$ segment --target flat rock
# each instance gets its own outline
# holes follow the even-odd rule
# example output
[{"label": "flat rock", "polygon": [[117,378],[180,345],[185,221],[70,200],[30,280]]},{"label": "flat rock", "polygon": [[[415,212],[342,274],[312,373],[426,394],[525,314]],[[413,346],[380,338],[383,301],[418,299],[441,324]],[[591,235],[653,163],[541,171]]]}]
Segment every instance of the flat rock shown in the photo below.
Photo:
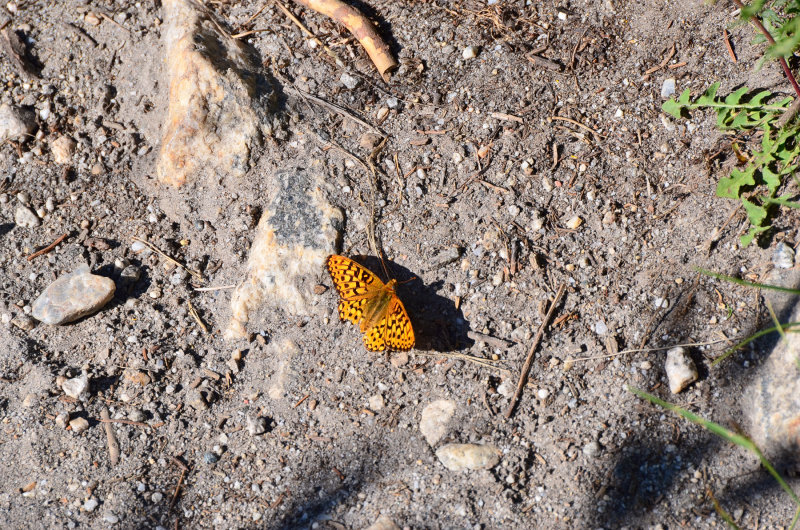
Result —
[{"label": "flat rock", "polygon": [[0,106],[0,143],[10,140],[23,140],[26,136],[31,136],[36,129],[35,113],[31,110],[25,108],[7,104],[4,104]]},{"label": "flat rock", "polygon": [[165,26],[166,70],[170,73],[168,113],[157,168],[157,177],[164,183],[178,187],[202,174],[223,178],[227,176],[241,177],[250,169],[252,153],[263,143],[263,136],[269,133],[267,112],[274,98],[274,91],[265,79],[255,73],[262,71],[254,50],[240,40],[232,39],[212,13],[191,0],[164,0]]},{"label": "flat rock", "polygon": [[489,469],[497,465],[500,459],[500,451],[492,445],[466,444],[447,444],[436,451],[436,455],[444,466],[451,471],[461,471],[468,470]]},{"label": "flat rock", "polygon": [[456,409],[455,401],[442,399],[433,402],[429,404],[423,409],[419,428],[429,445],[434,446],[447,432],[449,423],[453,416]]},{"label": "flat rock", "polygon": [[32,306],[32,316],[41,322],[52,325],[59,325],[71,322],[97,311],[112,299],[115,291],[115,285],[112,279],[91,274],[88,265],[82,265],[73,272],[60,277],[47,287],[43,293],[35,300]]},{"label": "flat rock", "polygon": [[233,339],[245,337],[250,312],[262,304],[296,315],[307,315],[312,313],[312,302],[316,296],[314,290],[327,256],[334,252],[342,230],[343,213],[329,203],[326,197],[326,185],[320,170],[295,169],[277,172],[268,182],[271,197],[258,224],[248,260],[246,279],[236,289],[232,297],[232,319],[225,333],[226,338]]}]

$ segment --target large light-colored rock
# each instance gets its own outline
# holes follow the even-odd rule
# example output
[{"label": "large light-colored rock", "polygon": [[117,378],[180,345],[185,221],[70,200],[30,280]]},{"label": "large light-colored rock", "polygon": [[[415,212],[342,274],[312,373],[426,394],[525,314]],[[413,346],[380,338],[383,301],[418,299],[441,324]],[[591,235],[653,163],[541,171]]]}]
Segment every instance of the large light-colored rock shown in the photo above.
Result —
[{"label": "large light-colored rock", "polygon": [[[770,355],[756,368],[750,368],[757,371],[745,394],[743,410],[749,421],[748,433],[761,450],[769,456],[782,459],[781,465],[786,467],[797,466],[800,462],[800,392],[800,381],[798,365],[800,357],[800,334],[787,332],[785,341],[775,332],[758,343],[764,348],[764,340],[772,340],[771,351],[764,353]],[[780,322],[800,322],[800,296],[784,292],[764,290],[763,294],[770,303]],[[800,270],[775,268],[765,283],[796,289],[800,288]]]},{"label": "large light-colored rock", "polygon": [[189,0],[164,0],[165,25],[165,41],[167,53],[166,69],[170,74],[168,116],[157,167],[158,178],[164,183],[179,186],[203,174],[222,178],[226,176],[241,177],[250,169],[253,150],[261,144],[267,121],[267,113],[274,97],[274,91],[265,80],[256,74],[264,69],[256,61],[253,50],[241,41],[230,38],[214,15],[199,3]]},{"label": "large light-colored rock", "polygon": [[34,302],[32,306],[32,316],[38,320],[47,324],[54,325],[66,324],[97,311],[113,298],[115,290],[115,282],[109,278],[91,274],[88,265],[82,265],[73,272],[60,277],[48,286],[45,290]]},{"label": "large light-colored rock", "polygon": [[272,196],[260,219],[248,261],[246,279],[234,292],[232,299],[232,319],[224,335],[230,339],[245,337],[249,313],[261,304],[266,304],[279,310],[298,315],[310,314],[315,280],[323,270],[326,257],[334,252],[342,230],[343,213],[329,204],[325,196],[325,181],[317,170],[280,171],[271,178]]}]

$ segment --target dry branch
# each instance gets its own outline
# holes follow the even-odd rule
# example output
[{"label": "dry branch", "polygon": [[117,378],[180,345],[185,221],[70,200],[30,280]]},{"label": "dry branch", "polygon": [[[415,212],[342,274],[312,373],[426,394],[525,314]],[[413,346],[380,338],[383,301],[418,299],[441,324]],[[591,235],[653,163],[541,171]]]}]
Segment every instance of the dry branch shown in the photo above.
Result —
[{"label": "dry branch", "polygon": [[370,20],[355,8],[338,0],[293,0],[297,3],[333,19],[346,27],[362,45],[384,80],[388,82],[388,74],[396,68],[398,64],[391,54],[388,46],[379,35]]}]

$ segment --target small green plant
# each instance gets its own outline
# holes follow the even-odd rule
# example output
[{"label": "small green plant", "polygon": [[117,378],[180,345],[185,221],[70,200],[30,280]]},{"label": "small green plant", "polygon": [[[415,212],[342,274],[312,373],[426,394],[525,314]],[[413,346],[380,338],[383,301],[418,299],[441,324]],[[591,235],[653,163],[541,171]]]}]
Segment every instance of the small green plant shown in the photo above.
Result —
[{"label": "small green plant", "polygon": [[[744,86],[724,97],[718,95],[720,83],[711,84],[702,95],[692,100],[690,89],[686,89],[677,99],[671,98],[662,105],[662,110],[677,119],[684,117],[690,110],[709,109],[717,113],[717,127],[722,130],[749,132],[752,139],[761,134],[760,145],[751,148],[749,156],[737,155],[746,160],[743,168],[734,168],[728,177],[721,178],[716,191],[718,197],[740,200],[750,223],[750,230],[740,238],[742,245],[747,246],[771,228],[770,220],[778,207],[800,208],[800,203],[793,200],[798,190],[788,192],[787,188],[797,168],[800,155],[799,125],[786,118],[785,113],[794,111],[791,97],[780,97],[767,90],[755,92]],[[734,0],[742,9],[742,18],[751,22],[761,31],[769,44],[764,58],[777,58],[799,98],[800,88],[785,59],[800,46],[800,0],[758,0],[747,7]]]}]

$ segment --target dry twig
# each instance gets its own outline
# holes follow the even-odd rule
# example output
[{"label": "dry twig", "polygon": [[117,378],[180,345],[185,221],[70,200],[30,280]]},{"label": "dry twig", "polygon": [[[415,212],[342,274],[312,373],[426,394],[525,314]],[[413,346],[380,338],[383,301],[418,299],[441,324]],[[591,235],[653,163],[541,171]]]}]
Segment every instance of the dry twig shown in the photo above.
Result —
[{"label": "dry twig", "polygon": [[59,237],[52,243],[46,247],[40,250],[33,253],[27,257],[27,261],[30,261],[39,256],[47,253],[53,250],[56,246],[62,242],[68,237],[69,233],[64,233]]},{"label": "dry twig", "polygon": [[561,284],[557,293],[534,339],[525,362],[522,369],[515,393],[505,413],[505,418],[510,418],[523,391],[533,362],[535,351],[543,336],[544,331],[560,302],[566,290],[566,284]]},{"label": "dry twig", "polygon": [[202,282],[204,279],[201,273],[197,271],[190,269],[183,264],[177,260],[168,255],[162,251],[157,247],[148,241],[133,235],[132,239],[141,243],[145,245],[149,248],[157,253],[170,262],[179,267],[183,269],[195,277]]},{"label": "dry twig", "polygon": [[104,424],[104,428],[106,433],[110,460],[112,466],[116,465],[119,462],[120,450],[119,444],[112,426],[108,409],[104,407],[101,411],[101,420]]}]

